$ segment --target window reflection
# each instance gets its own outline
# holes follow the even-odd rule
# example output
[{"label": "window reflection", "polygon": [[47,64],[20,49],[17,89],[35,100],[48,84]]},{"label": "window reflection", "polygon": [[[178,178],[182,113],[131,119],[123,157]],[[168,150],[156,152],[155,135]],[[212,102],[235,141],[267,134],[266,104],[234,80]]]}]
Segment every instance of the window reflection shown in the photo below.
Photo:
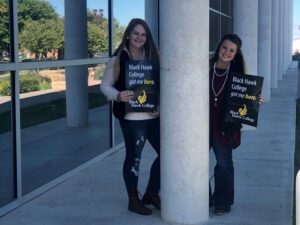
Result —
[{"label": "window reflection", "polygon": [[221,37],[226,34],[230,31],[232,30],[232,25],[231,21],[232,21],[230,18],[226,17],[222,17],[221,24]]},{"label": "window reflection", "polygon": [[99,57],[108,56],[108,47],[109,49],[108,42],[109,44],[108,37],[108,1],[106,0],[87,0],[87,16],[88,44],[88,53],[89,57]]},{"label": "window reflection", "polygon": [[5,63],[10,61],[10,55],[9,51],[10,47],[9,26],[9,9],[8,0],[1,0],[0,3],[0,26],[1,24],[0,33],[0,63]]},{"label": "window reflection", "polygon": [[[115,50],[118,46],[121,41],[124,32],[129,22],[132,18],[140,18],[144,19],[145,17],[145,4],[144,0],[133,0],[129,1],[119,0],[113,0],[113,13],[114,19],[113,24],[114,30],[113,49]],[[126,11],[123,10],[126,8]]]},{"label": "window reflection", "polygon": [[18,13],[19,39],[19,56],[18,58],[20,62],[37,61],[54,60],[63,59],[64,39],[64,25],[62,11],[56,11],[63,6],[63,0],[57,8],[53,3],[54,1],[50,0],[48,1],[18,1],[17,7]]},{"label": "window reflection", "polygon": [[232,8],[231,10],[232,1],[230,0],[222,0],[221,3],[221,11],[226,14],[231,16],[231,14]]},{"label": "window reflection", "polygon": [[26,194],[58,177],[100,154],[110,148],[109,137],[109,107],[105,98],[100,92],[100,80],[103,75],[104,65],[93,65],[87,70],[88,84],[89,125],[84,127],[71,127],[67,126],[66,101],[76,101],[72,96],[68,100],[66,93],[65,69],[61,68],[56,68],[22,71],[20,73],[20,99],[21,129],[22,168],[23,194]]},{"label": "window reflection", "polygon": [[15,184],[14,183],[14,162],[12,142],[11,113],[11,102],[12,104],[11,97],[11,77],[9,72],[0,72],[0,144],[0,203],[0,207],[8,203],[13,200],[15,196],[14,191]]},{"label": "window reflection", "polygon": [[[210,53],[214,52],[219,42],[224,34],[232,32],[232,15],[231,17],[232,9],[232,1],[230,0],[221,0],[223,1],[215,0],[211,0],[210,3],[210,7],[214,10],[210,10],[210,26],[209,24],[210,34],[209,49]],[[221,7],[220,9],[220,5],[221,3]]]},{"label": "window reflection", "polygon": [[210,19],[209,34],[210,32],[209,51],[211,52],[215,50],[220,39],[220,15],[214,12],[210,11]]},{"label": "window reflection", "polygon": [[[220,8],[220,0],[210,0],[210,7],[216,10],[219,10]],[[224,1],[226,0],[222,0]]]}]

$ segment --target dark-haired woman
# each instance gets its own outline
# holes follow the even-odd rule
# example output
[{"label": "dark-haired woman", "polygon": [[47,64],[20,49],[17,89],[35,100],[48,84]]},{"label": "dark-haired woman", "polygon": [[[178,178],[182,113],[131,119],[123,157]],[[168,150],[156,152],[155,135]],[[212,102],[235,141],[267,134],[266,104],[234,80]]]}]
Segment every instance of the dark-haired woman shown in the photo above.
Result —
[{"label": "dark-haired woman", "polygon": [[[228,79],[230,72],[235,72],[245,74],[245,64],[243,55],[241,50],[242,42],[240,38],[235,34],[226,34],[219,43],[213,56],[210,60],[210,148],[212,148],[214,152],[216,160],[216,165],[214,169],[214,175],[215,185],[213,195],[210,191],[210,205],[214,205],[214,211],[216,215],[221,215],[229,213],[234,202],[234,167],[232,157],[232,150],[238,147],[241,141],[241,130],[242,126],[240,123],[226,122],[225,119],[225,114],[227,106],[227,102],[226,100],[228,88]],[[263,97],[259,95],[259,102],[263,103]]]}]

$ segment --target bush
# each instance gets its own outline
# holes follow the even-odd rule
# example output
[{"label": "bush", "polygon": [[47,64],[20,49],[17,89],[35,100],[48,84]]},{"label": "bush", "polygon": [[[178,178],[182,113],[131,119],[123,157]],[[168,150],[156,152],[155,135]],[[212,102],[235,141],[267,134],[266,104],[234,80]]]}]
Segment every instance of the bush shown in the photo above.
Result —
[{"label": "bush", "polygon": [[25,93],[34,91],[38,91],[40,90],[39,83],[38,79],[35,78],[37,77],[27,74],[20,76],[20,93]]},{"label": "bush", "polygon": [[[36,91],[43,90],[51,89],[51,79],[49,78],[40,76],[37,72],[30,73],[26,72],[26,73],[20,75],[20,93],[24,93]],[[11,92],[10,82],[10,78],[6,77],[2,79],[0,79],[0,95],[3,96],[10,96]]]},{"label": "bush", "polygon": [[95,75],[94,79],[97,80],[102,80],[103,76],[103,74],[105,67],[104,65],[100,65],[96,68]]},{"label": "bush", "polygon": [[11,94],[11,90],[10,79],[6,78],[2,79],[0,81],[0,96],[10,96]]}]

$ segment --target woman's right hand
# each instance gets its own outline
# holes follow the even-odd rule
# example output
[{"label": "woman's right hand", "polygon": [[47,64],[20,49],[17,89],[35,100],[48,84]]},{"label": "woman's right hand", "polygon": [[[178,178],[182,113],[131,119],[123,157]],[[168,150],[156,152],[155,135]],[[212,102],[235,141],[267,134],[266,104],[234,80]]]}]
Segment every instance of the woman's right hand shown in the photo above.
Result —
[{"label": "woman's right hand", "polygon": [[123,91],[120,91],[117,96],[117,101],[122,102],[127,102],[133,98],[134,96],[134,92],[132,91],[127,90]]}]

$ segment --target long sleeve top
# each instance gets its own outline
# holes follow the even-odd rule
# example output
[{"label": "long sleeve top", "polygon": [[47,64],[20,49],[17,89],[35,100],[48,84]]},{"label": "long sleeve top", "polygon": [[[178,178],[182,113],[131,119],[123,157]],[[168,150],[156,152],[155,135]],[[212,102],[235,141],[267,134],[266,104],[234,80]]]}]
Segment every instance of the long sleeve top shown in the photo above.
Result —
[{"label": "long sleeve top", "polygon": [[[125,74],[122,67],[120,65],[120,70],[118,73],[115,68],[116,56],[113,56],[109,61],[106,66],[100,88],[102,92],[107,98],[110,101],[114,101],[115,105],[117,101],[117,96],[120,91],[124,91],[126,89],[122,90],[118,90],[115,85],[118,81],[123,78],[124,74]],[[146,112],[126,112],[124,118],[122,119],[131,120],[144,120],[157,118]],[[127,49],[124,49],[122,54],[121,55],[120,59],[120,63],[123,63],[124,60],[129,59],[129,55]]]}]

